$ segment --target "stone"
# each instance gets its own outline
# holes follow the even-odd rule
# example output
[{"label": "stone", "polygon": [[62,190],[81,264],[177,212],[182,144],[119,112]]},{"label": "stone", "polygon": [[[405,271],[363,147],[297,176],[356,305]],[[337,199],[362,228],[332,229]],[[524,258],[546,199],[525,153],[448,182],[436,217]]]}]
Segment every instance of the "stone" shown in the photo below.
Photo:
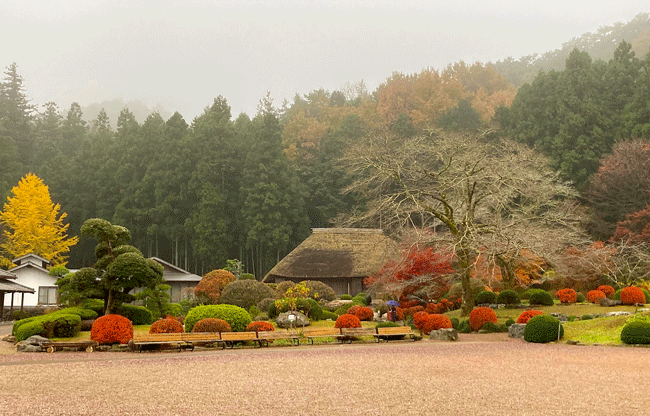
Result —
[{"label": "stone", "polygon": [[560,321],[562,322],[566,322],[568,321],[568,317],[564,314],[560,313],[551,313],[550,315],[556,318]]},{"label": "stone", "polygon": [[599,302],[600,306],[610,307],[615,306],[621,305],[623,303],[619,300],[615,300],[606,298],[600,298]]},{"label": "stone", "polygon": [[20,342],[16,345],[16,350],[19,352],[41,352],[47,350],[41,345],[46,342],[50,342],[48,338],[42,337],[37,335],[33,335],[25,340]]},{"label": "stone", "polygon": [[325,304],[324,307],[329,310],[335,310],[344,305],[353,303],[353,301],[351,300],[347,300],[335,299]]},{"label": "stone", "polygon": [[[297,327],[301,327],[310,325],[308,318],[302,313],[298,311],[289,311],[280,314],[276,319],[276,323],[279,327],[284,328]],[[295,319],[293,322],[289,321],[288,316],[290,315],[294,315]]]},{"label": "stone", "polygon": [[622,311],[611,311],[613,312],[608,312],[604,314],[604,317],[620,316],[624,316],[631,315],[631,313],[630,312]]},{"label": "stone", "polygon": [[518,323],[514,323],[509,326],[508,331],[508,336],[511,338],[523,338],[526,325],[527,324]]},{"label": "stone", "polygon": [[429,335],[429,339],[433,341],[458,341],[458,333],[456,329],[450,328],[441,328],[443,329],[435,330],[431,331]]}]

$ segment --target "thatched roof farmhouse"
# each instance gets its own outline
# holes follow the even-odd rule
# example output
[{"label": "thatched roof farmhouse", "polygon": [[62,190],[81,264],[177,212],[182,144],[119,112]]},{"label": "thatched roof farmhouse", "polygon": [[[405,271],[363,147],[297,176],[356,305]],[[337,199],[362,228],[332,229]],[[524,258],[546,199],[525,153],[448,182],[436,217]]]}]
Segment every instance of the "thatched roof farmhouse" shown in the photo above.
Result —
[{"label": "thatched roof farmhouse", "polygon": [[305,280],[319,280],[333,288],[337,294],[346,294],[355,295],[363,290],[363,279],[378,272],[387,261],[398,252],[398,245],[379,229],[322,228],[312,229],[312,234],[282,260],[265,276],[264,281],[277,283],[287,280],[298,282]]}]

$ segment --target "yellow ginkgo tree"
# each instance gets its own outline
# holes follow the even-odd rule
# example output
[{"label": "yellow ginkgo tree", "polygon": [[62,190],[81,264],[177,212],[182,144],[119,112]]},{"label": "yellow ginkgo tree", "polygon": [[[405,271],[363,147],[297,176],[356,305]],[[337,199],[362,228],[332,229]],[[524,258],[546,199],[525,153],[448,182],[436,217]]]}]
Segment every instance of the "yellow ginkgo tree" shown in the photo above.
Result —
[{"label": "yellow ginkgo tree", "polygon": [[54,265],[65,265],[70,247],[76,244],[79,239],[75,236],[69,238],[66,232],[69,225],[62,222],[68,214],[60,212],[60,205],[52,203],[48,188],[38,176],[29,173],[19,181],[18,185],[12,188],[12,195],[8,197],[0,214],[0,222],[3,228],[2,239],[0,245],[2,252],[2,264],[10,264],[9,260],[30,253],[36,254],[48,260]]}]

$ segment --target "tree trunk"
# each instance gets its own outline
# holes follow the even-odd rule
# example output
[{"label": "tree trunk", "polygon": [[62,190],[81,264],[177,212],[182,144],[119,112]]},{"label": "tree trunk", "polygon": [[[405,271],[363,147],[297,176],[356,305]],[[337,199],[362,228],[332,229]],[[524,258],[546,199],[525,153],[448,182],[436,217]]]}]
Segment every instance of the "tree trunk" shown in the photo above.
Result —
[{"label": "tree trunk", "polygon": [[458,265],[461,270],[462,303],[461,306],[461,316],[469,316],[474,307],[475,302],[474,295],[471,289],[470,279],[471,277],[471,258],[469,250],[463,242],[459,242],[460,248],[457,252],[458,260]]},{"label": "tree trunk", "polygon": [[504,289],[513,289],[515,281],[515,274],[513,268],[512,262],[508,262],[503,258],[499,255],[495,256],[495,261],[501,272],[502,276],[502,281],[504,284]]}]

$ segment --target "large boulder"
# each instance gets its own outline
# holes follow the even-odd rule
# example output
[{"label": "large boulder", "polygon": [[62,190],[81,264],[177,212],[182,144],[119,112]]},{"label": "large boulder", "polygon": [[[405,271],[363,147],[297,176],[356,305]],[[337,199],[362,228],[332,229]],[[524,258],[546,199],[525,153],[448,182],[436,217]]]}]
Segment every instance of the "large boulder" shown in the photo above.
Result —
[{"label": "large boulder", "polygon": [[458,333],[456,329],[452,328],[443,328],[438,330],[432,330],[429,335],[429,339],[433,341],[458,341]]},{"label": "large boulder", "polygon": [[[298,327],[302,327],[310,325],[308,318],[302,313],[298,311],[289,311],[280,314],[276,319],[276,323],[278,327],[283,328]],[[294,321],[289,321],[289,315],[294,315],[295,319]]]},{"label": "large boulder", "polygon": [[526,324],[516,323],[513,324],[508,327],[508,336],[511,338],[523,338],[525,328]]},{"label": "large boulder", "polygon": [[336,299],[326,303],[326,304],[323,306],[329,310],[333,311],[337,309],[343,305],[353,303],[353,301],[351,300],[346,300]]},{"label": "large boulder", "polygon": [[623,303],[619,300],[617,300],[605,298],[600,298],[599,301],[600,306],[610,307],[615,306],[621,305]]},{"label": "large boulder", "polygon": [[19,352],[42,352],[47,349],[42,344],[49,342],[49,339],[38,335],[34,335],[20,342],[16,346],[16,350]]}]

